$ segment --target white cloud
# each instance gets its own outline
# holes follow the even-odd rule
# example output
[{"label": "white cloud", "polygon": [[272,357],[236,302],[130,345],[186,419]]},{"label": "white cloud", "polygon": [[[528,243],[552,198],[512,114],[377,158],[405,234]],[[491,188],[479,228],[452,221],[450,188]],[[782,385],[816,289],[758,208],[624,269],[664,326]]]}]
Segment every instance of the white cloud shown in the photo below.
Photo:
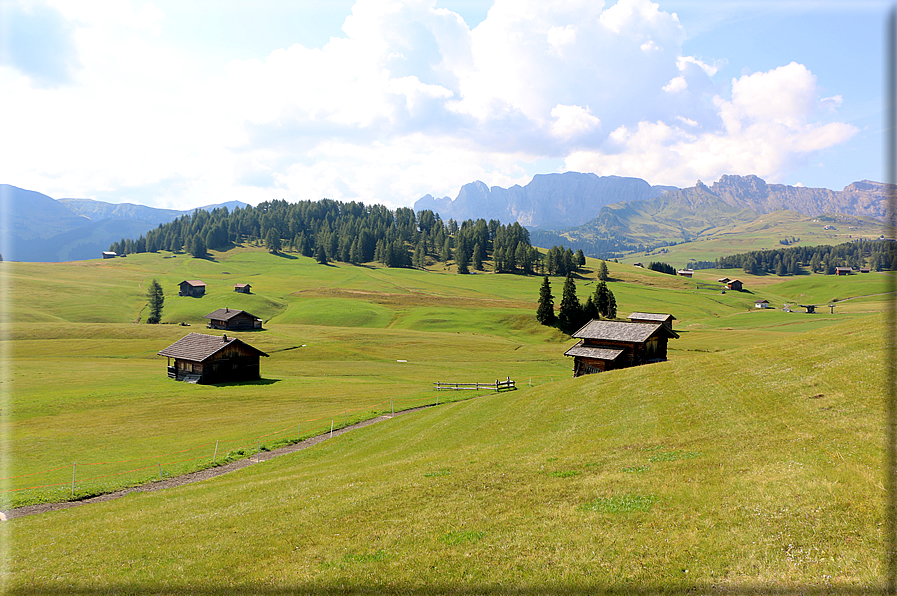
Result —
[{"label": "white cloud", "polygon": [[648,0],[620,0],[608,7],[596,0],[496,0],[485,20],[472,30],[455,12],[435,8],[435,0],[358,0],[339,35],[320,47],[294,45],[230,63],[170,44],[164,34],[170,19],[149,2],[137,5],[114,0],[76,3],[53,0],[70,31],[78,65],[65,84],[47,88],[13,65],[0,65],[0,91],[5,100],[0,122],[6,142],[0,148],[0,180],[57,196],[90,196],[184,207],[231,199],[253,202],[273,198],[304,199],[328,198],[407,204],[426,193],[454,195],[461,184],[477,179],[500,185],[527,182],[534,164],[565,160],[567,169],[644,177],[653,183],[688,183],[726,173],[782,174],[814,152],[844,142],[856,129],[837,120],[840,94],[820,99],[815,75],[797,62],[727,82],[712,80],[724,60],[683,56],[685,29],[679,19]]},{"label": "white cloud", "polygon": [[665,91],[671,93],[675,93],[683,91],[687,89],[688,85],[685,77],[681,76],[677,76],[670,80],[670,82],[662,88]]}]

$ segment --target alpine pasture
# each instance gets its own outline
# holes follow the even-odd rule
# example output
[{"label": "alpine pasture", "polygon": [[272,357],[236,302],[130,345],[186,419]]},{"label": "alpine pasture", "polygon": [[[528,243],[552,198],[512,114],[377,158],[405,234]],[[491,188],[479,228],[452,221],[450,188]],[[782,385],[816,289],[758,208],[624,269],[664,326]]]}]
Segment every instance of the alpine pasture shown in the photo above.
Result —
[{"label": "alpine pasture", "polygon": [[[73,263],[1,263],[11,290],[4,330],[13,394],[5,436],[4,507],[82,496],[207,466],[213,458],[237,457],[394,410],[435,403],[434,382],[516,380],[515,392],[440,392],[440,405],[343,434],[314,447],[205,482],[11,520],[0,525],[9,556],[2,582],[9,593],[96,594],[487,593],[737,593],[781,587],[820,592],[881,587],[882,568],[883,342],[884,274],[775,278],[706,269],[688,280],[609,262],[620,317],[634,311],[673,313],[677,318],[668,362],[571,379],[570,337],[534,321],[541,277],[333,265],[245,248],[201,260],[163,252]],[[202,387],[169,380],[159,351],[191,331],[206,332],[202,316],[226,305],[262,317],[266,330],[236,334],[265,353],[259,382]],[[161,325],[144,325],[147,286],[156,278],[166,293]],[[697,284],[726,275],[744,280],[746,292],[697,289]],[[178,298],[177,282],[198,278],[209,284],[204,298]],[[782,303],[830,303],[838,306],[812,314],[781,312]],[[576,282],[581,301],[595,288],[594,260]],[[234,283],[252,283],[250,296],[233,292]],[[776,309],[753,309],[758,298],[768,299]],[[556,305],[564,279],[552,278]]]}]

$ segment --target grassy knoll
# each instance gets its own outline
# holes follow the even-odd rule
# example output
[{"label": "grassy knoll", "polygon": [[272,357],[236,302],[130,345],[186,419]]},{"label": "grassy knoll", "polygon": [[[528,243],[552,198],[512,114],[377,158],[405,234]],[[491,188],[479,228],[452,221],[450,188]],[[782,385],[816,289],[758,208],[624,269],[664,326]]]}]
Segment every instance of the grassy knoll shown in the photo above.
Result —
[{"label": "grassy knoll", "polygon": [[[669,362],[552,383],[430,409],[343,435],[310,449],[207,482],[14,521],[4,525],[15,551],[4,577],[9,593],[134,594],[449,593],[741,593],[788,588],[808,594],[875,586],[883,572],[880,561],[882,425],[882,318],[875,315],[846,319],[815,330],[780,334],[753,344],[745,340],[712,354],[695,351],[672,357]],[[395,354],[387,344],[411,340],[408,330],[358,330],[298,327],[277,333],[357,334],[384,359]],[[203,403],[220,390],[179,386],[169,393]],[[474,337],[461,335],[441,356],[465,360],[464,344]],[[449,333],[415,332],[415,352],[433,339],[448,340]],[[384,361],[377,373],[403,384],[398,366]],[[305,372],[336,371],[332,355]],[[537,351],[553,343],[538,339],[519,344]],[[291,362],[272,377],[312,360]],[[138,355],[140,343],[123,347]],[[509,340],[495,337],[493,349]]]}]

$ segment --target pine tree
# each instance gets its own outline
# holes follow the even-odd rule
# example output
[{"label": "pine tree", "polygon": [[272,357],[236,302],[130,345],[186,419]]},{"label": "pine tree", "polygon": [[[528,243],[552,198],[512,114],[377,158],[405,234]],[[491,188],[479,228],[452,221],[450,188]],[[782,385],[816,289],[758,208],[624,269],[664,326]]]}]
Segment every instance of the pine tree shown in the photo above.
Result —
[{"label": "pine tree", "polygon": [[607,318],[611,319],[615,319],[617,315],[617,306],[614,294],[612,292],[609,288],[608,290],[608,303]]},{"label": "pine tree", "polygon": [[163,308],[164,298],[164,294],[161,286],[156,279],[153,279],[147,292],[147,298],[149,302],[150,313],[147,319],[147,324],[159,324],[161,321],[161,316]]},{"label": "pine tree", "polygon": [[609,278],[609,272],[605,261],[603,259],[599,265],[598,272],[598,280],[607,282]]},{"label": "pine tree", "polygon": [[609,291],[605,282],[603,281],[599,281],[595,290],[594,299],[595,306],[599,314],[608,319],[609,305]]},{"label": "pine tree", "polygon": [[323,264],[328,264],[328,258],[326,252],[324,248],[321,244],[318,244],[316,251],[316,259],[318,263]]},{"label": "pine tree", "polygon": [[558,319],[562,328],[566,330],[573,330],[581,322],[582,316],[582,309],[579,301],[576,295],[576,289],[574,280],[572,274],[568,273],[564,284]]},{"label": "pine tree", "polygon": [[282,248],[280,236],[276,229],[270,228],[267,233],[265,240],[265,247],[271,254],[278,254]]},{"label": "pine tree", "polygon": [[198,258],[205,258],[207,255],[206,245],[201,235],[199,234],[195,234],[192,239],[189,252],[193,257]]},{"label": "pine tree", "polygon": [[536,317],[540,324],[545,325],[552,325],[556,320],[553,298],[551,291],[549,279],[546,275],[541,286]]}]

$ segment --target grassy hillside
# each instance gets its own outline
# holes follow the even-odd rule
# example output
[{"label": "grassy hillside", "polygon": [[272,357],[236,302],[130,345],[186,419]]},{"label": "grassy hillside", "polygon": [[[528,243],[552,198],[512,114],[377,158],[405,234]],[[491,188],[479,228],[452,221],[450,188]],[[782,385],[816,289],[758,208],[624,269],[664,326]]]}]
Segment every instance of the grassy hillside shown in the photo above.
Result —
[{"label": "grassy hillside", "polygon": [[[879,559],[881,430],[880,319],[875,317],[760,344],[547,385],[435,408],[344,435],[308,450],[204,483],[83,508],[16,520],[8,525],[15,551],[7,578],[12,592],[266,594],[337,591],[479,593],[488,592],[627,593],[732,592],[777,587],[837,593],[839,587],[875,585],[882,572]],[[852,373],[831,375],[833,365]]]},{"label": "grassy hillside", "polygon": [[[698,289],[697,282],[609,262],[620,315],[635,311],[674,313],[680,339],[671,341],[669,362],[570,380],[569,337],[534,322],[540,277],[319,265],[310,260],[239,249],[207,261],[153,253],[115,260],[55,264],[1,263],[12,284],[8,324],[0,330],[12,355],[12,424],[5,436],[8,464],[2,493],[8,504],[68,498],[75,465],[80,495],[154,478],[161,462],[166,476],[208,464],[217,446],[219,458],[314,434],[383,412],[434,402],[433,381],[516,380],[521,390],[464,401],[443,405],[346,434],[319,446],[204,483],[9,522],[2,526],[14,552],[5,580],[12,593],[290,593],[306,591],[446,592],[541,591],[594,593],[604,587],[673,591],[731,589],[762,585],[830,586],[867,585],[880,576],[878,551],[882,341],[883,275],[776,278],[744,276],[746,293]],[[224,306],[245,309],[265,319],[265,331],[240,333],[241,339],[272,355],[262,361],[262,382],[199,387],[170,381],[158,351],[191,331],[205,332],[203,315]],[[758,296],[777,302],[842,300],[834,311],[810,315],[752,308]],[[143,317],[147,283],[156,278],[167,293],[162,325],[134,324]],[[177,298],[177,281],[199,278],[209,284],[206,298]],[[594,289],[596,277],[589,268],[577,282],[581,299]],[[254,295],[235,294],[233,283],[252,283]],[[557,304],[563,279],[552,279]],[[700,271],[709,280],[726,272]]]},{"label": "grassy hillside", "polygon": [[[678,268],[686,267],[690,261],[712,261],[719,257],[765,249],[783,248],[779,240],[800,238],[799,246],[835,245],[850,241],[855,238],[876,239],[882,232],[882,224],[870,218],[846,216],[826,216],[815,218],[788,211],[779,211],[761,215],[750,221],[705,230],[697,239],[647,252],[637,252],[626,255],[618,260],[625,263],[659,261],[666,262]],[[824,226],[834,226],[833,230],[824,230]]]}]

